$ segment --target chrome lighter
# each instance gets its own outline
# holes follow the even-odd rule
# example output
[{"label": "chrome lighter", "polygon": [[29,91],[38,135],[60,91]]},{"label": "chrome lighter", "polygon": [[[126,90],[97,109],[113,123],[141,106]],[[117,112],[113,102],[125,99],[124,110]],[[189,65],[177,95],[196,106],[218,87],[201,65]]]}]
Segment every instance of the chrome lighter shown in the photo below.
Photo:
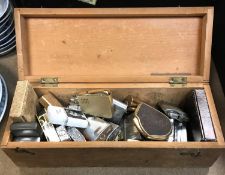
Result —
[{"label": "chrome lighter", "polygon": [[41,114],[43,115],[37,116],[37,119],[42,129],[47,140],[47,141],[54,142],[59,142],[60,140],[56,131],[53,125],[54,124],[52,124],[48,122],[46,114]]},{"label": "chrome lighter", "polygon": [[86,141],[85,137],[84,137],[80,131],[74,127],[67,127],[67,131],[68,135],[72,138],[73,141],[78,141],[79,142]]},{"label": "chrome lighter", "polygon": [[187,142],[187,130],[186,128],[185,123],[181,123],[176,121],[174,121],[174,142]]},{"label": "chrome lighter", "polygon": [[116,139],[120,131],[119,132],[119,127],[118,125],[107,122],[97,117],[89,117],[88,120],[89,124],[87,128],[83,130],[83,134],[87,140],[92,141],[99,141],[114,140]]},{"label": "chrome lighter", "polygon": [[112,123],[119,124],[121,121],[123,116],[127,111],[127,105],[115,99],[113,99],[113,104],[114,110],[113,117],[108,121],[114,122]]},{"label": "chrome lighter", "polygon": [[181,123],[173,119],[170,119],[172,126],[172,131],[168,139],[168,142],[187,142],[188,138],[187,137],[187,132],[186,125],[185,123]]},{"label": "chrome lighter", "polygon": [[138,141],[143,140],[143,139],[140,133],[135,125],[133,121],[134,115],[132,114],[128,115],[130,116],[126,116],[123,122],[123,132],[122,136],[123,136],[122,140],[129,141]]},{"label": "chrome lighter", "polygon": [[162,101],[158,103],[159,108],[170,118],[176,120],[180,122],[188,122],[189,120],[188,115],[181,109],[168,103]]},{"label": "chrome lighter", "polygon": [[70,141],[71,139],[67,132],[66,128],[64,127],[66,126],[58,126],[57,128],[56,126],[56,131],[58,135],[61,142],[64,141]]}]

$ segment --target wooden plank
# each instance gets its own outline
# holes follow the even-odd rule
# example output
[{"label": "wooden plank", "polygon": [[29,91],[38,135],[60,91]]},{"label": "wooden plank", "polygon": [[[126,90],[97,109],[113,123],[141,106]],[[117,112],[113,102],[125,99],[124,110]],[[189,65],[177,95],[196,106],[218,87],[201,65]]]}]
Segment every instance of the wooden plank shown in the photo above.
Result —
[{"label": "wooden plank", "polygon": [[158,148],[152,149],[137,149],[139,148],[131,149],[106,149],[102,148],[94,149],[45,149],[36,148],[38,149],[22,149],[18,151],[14,149],[3,149],[9,157],[13,158],[14,163],[19,166],[34,167],[76,167],[80,166],[91,167],[95,167],[99,166],[104,167],[171,167],[208,167],[212,165],[220,154],[220,150],[212,149],[184,149],[180,148],[176,149],[162,149]]},{"label": "wooden plank", "polygon": [[18,10],[21,15],[26,16],[34,17],[39,16],[44,16],[48,17],[53,15],[56,16],[68,16],[72,17],[76,16],[80,17],[88,15],[90,16],[97,17],[104,15],[109,16],[107,15],[112,15],[113,17],[118,16],[124,15],[125,16],[146,16],[144,15],[150,16],[148,15],[157,16],[204,16],[208,11],[208,9],[213,9],[213,7],[178,7],[180,8],[174,7],[170,7],[166,8],[109,8],[85,8],[75,8],[77,9],[71,8],[41,8],[43,9],[37,8],[19,8],[15,9]]},{"label": "wooden plank", "polygon": [[196,149],[211,149],[215,148],[222,149],[224,145],[220,145],[216,142],[178,142],[152,141],[129,142],[125,141],[90,141],[88,142],[8,142],[7,146],[2,148],[9,148],[7,149],[18,148],[25,148],[23,149],[36,148],[42,149],[49,148],[63,148],[61,149],[70,148],[82,149],[85,148],[100,148],[105,149],[103,148],[108,148],[121,149],[119,148],[129,149],[134,148],[141,149],[152,148],[150,149],[159,148],[164,148],[175,149],[179,148]]},{"label": "wooden plank", "polygon": [[210,71],[211,55],[212,36],[213,22],[213,16],[214,12],[213,9],[208,9],[208,13],[204,16],[202,23],[202,31],[201,56],[201,62],[204,64],[200,64],[201,68],[201,72],[203,73],[203,77],[204,81],[209,82]]},{"label": "wooden plank", "polygon": [[12,123],[12,121],[9,116],[8,118],[4,132],[3,137],[1,143],[1,147],[6,147],[8,143],[11,139],[10,138],[10,126]]},{"label": "wooden plank", "polygon": [[25,56],[23,55],[27,52],[24,53],[22,42],[22,37],[23,37],[21,32],[23,32],[21,31],[25,29],[20,29],[24,27],[21,24],[21,16],[19,12],[20,11],[15,10],[14,14],[15,22],[16,39],[17,54],[18,74],[18,78],[20,79],[24,79],[24,60],[26,60]]},{"label": "wooden plank", "polygon": [[50,91],[53,89],[64,89],[64,91],[69,90],[75,88],[79,89],[88,88],[96,88],[100,89],[105,88],[127,88],[125,89],[136,88],[144,89],[147,88],[185,88],[203,88],[204,85],[201,83],[191,83],[184,85],[180,85],[172,86],[171,84],[167,83],[60,83],[55,87],[50,87],[42,85],[39,83],[32,83],[33,87],[41,91],[41,89],[45,89]]},{"label": "wooden plank", "polygon": [[109,82],[115,83],[119,83],[117,82],[124,83],[150,83],[148,82],[157,83],[165,82],[169,83],[171,77],[183,77],[181,76],[187,77],[187,81],[190,83],[198,83],[203,82],[203,77],[201,76],[195,76],[177,75],[179,74],[174,75],[170,74],[172,75],[160,75],[156,76],[152,75],[151,76],[147,75],[139,76],[119,75],[106,75],[108,76],[102,75],[98,75],[96,78],[96,75],[86,75],[72,76],[68,75],[64,76],[53,75],[49,75],[29,76],[24,76],[24,77],[25,80],[29,80],[29,82],[40,82],[40,79],[44,77],[57,77],[60,84],[62,83],[75,82],[80,83],[84,82],[89,83],[111,83]]},{"label": "wooden plank", "polygon": [[[204,57],[208,52],[210,48],[210,32],[212,13],[212,8],[206,7],[200,8],[153,8],[101,9],[101,11],[96,9],[17,9],[16,13],[20,15],[26,22],[21,29],[25,31],[23,37],[29,47],[24,49],[27,55],[21,63],[25,62],[22,79],[28,79],[33,82],[37,82],[40,78],[54,75],[58,77],[60,82],[168,82],[169,77],[174,76],[187,76],[189,82],[203,82],[203,75],[205,80],[210,59]],[[207,24],[203,21],[207,15]],[[207,65],[200,68],[199,65]],[[205,49],[205,53],[200,51]],[[169,61],[165,64],[165,59]],[[206,26],[206,32],[203,31]],[[44,31],[42,26],[45,26]],[[206,41],[209,42],[206,46]]]}]

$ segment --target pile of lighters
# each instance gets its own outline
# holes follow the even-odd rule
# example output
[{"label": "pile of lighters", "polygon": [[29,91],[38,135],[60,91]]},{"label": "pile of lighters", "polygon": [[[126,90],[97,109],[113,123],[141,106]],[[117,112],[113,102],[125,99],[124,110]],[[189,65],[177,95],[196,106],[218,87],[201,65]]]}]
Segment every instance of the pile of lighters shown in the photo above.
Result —
[{"label": "pile of lighters", "polygon": [[134,114],[138,107],[141,108],[144,104],[139,100],[135,99],[131,96],[126,97],[123,102],[113,98],[110,90],[93,90],[80,93],[75,95],[70,98],[68,105],[65,108],[52,93],[45,94],[39,99],[42,109],[36,117],[39,124],[35,122],[19,123],[13,123],[11,126],[11,132],[15,141],[47,141],[51,142],[74,141],[132,141],[155,140],[159,140],[153,138],[164,138],[160,140],[168,141],[187,141],[187,135],[185,126],[183,122],[188,120],[186,114],[179,109],[163,102],[159,103],[159,107],[164,114],[146,104],[145,107],[158,113],[155,117],[162,116],[162,117],[166,116],[166,119],[170,118],[170,120],[166,137],[159,136],[149,137],[152,139],[148,139],[142,131],[146,129],[139,129],[142,128],[138,124],[134,122]]}]

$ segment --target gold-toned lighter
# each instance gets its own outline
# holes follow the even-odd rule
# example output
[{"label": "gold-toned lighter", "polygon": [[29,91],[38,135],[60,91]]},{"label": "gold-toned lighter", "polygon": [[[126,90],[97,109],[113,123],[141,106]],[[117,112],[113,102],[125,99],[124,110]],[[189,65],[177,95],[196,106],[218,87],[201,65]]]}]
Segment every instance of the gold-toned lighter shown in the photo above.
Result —
[{"label": "gold-toned lighter", "polygon": [[107,118],[112,118],[113,112],[113,99],[110,90],[90,90],[92,91],[88,91],[85,93],[81,93],[76,96],[80,106],[83,113],[98,117]]}]

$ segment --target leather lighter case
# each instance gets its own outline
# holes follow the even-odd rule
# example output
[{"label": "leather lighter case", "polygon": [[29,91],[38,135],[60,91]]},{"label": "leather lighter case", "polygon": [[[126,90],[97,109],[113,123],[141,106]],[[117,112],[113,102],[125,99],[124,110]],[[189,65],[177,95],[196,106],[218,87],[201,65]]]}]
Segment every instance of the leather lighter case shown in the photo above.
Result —
[{"label": "leather lighter case", "polygon": [[111,92],[108,90],[93,90],[91,91],[87,91],[86,93],[78,94],[77,97],[79,104],[83,113],[98,117],[107,118],[112,118],[114,110],[113,109],[113,100]]},{"label": "leather lighter case", "polygon": [[134,113],[134,120],[133,118],[134,123],[140,132],[146,139],[155,140],[167,140],[172,131],[172,125],[168,117],[159,111],[152,107],[144,103],[140,103]]},{"label": "leather lighter case", "polygon": [[189,114],[190,118],[190,121],[187,126],[189,131],[190,131],[188,135],[189,135],[190,140],[197,141],[216,141],[216,137],[212,121],[207,99],[204,89],[196,89],[191,92],[188,96],[184,107],[185,111]]}]

